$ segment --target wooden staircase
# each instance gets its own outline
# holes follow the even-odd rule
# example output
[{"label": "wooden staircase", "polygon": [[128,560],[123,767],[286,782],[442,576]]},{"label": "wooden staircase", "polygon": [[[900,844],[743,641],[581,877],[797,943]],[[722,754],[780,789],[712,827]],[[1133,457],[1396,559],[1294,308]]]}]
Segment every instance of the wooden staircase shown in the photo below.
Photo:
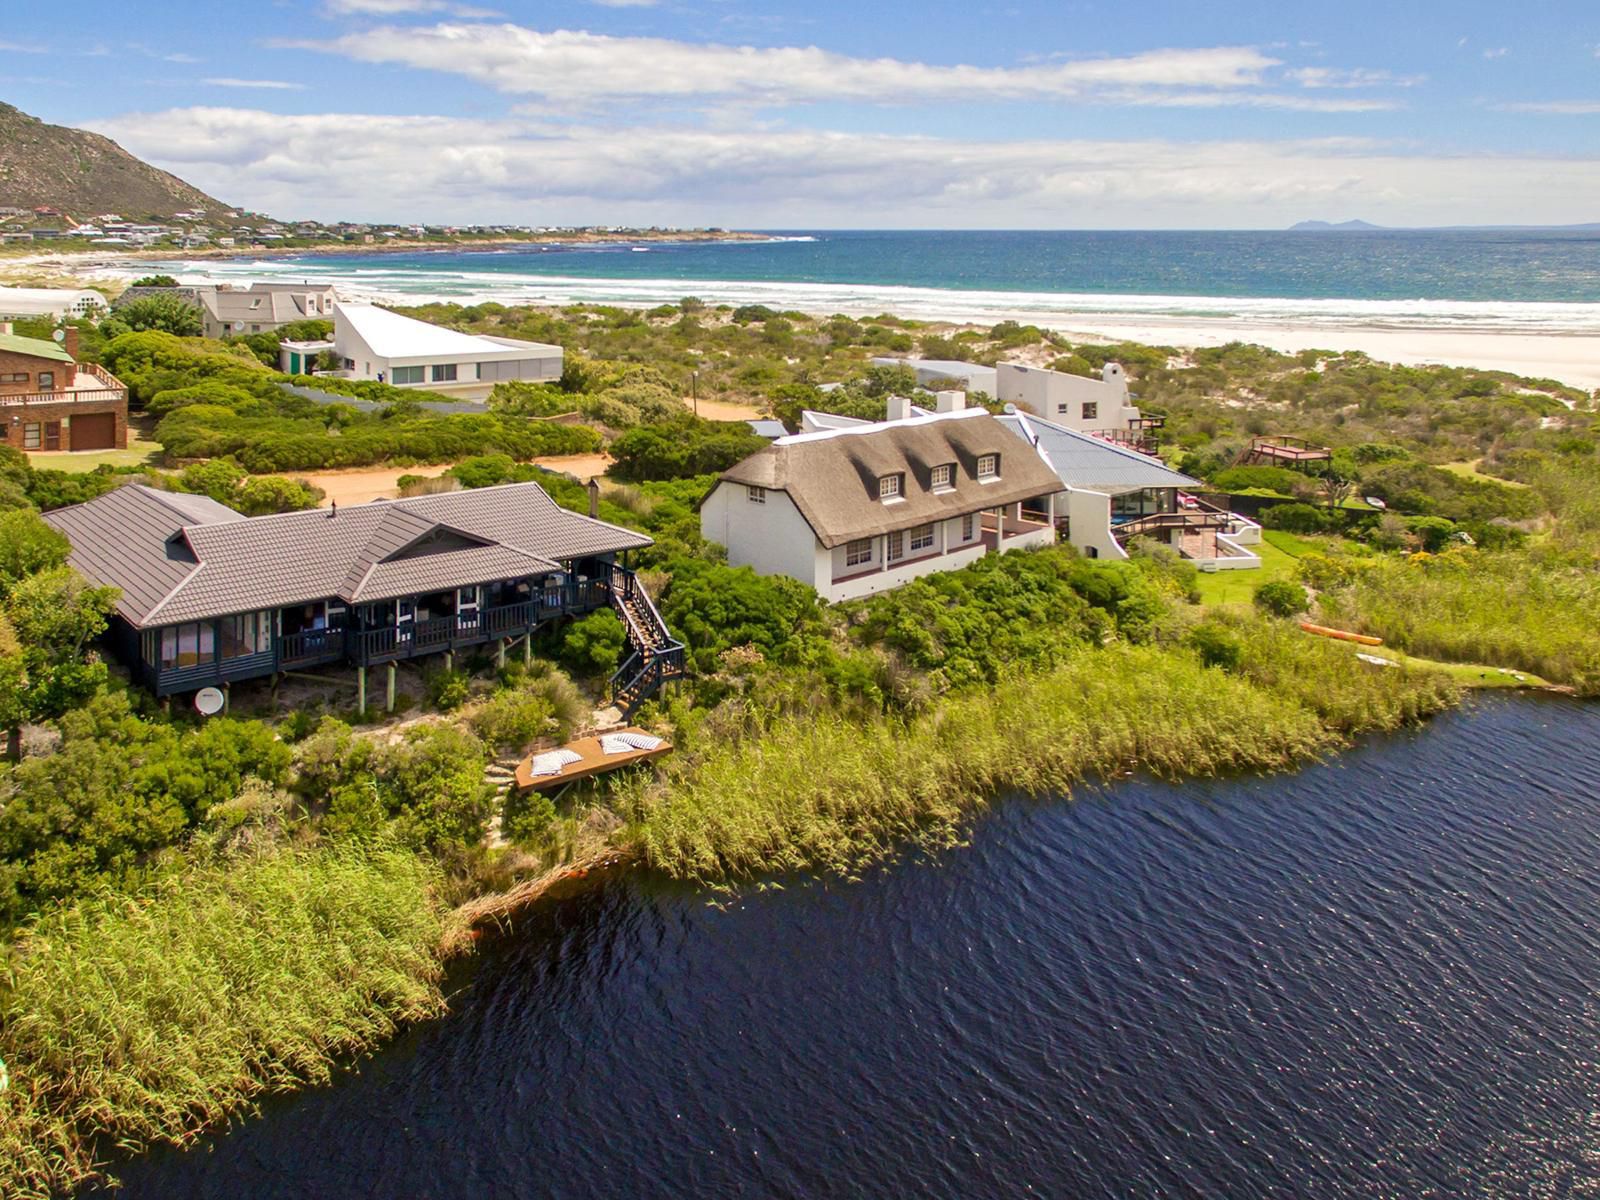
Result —
[{"label": "wooden staircase", "polygon": [[612,606],[624,623],[627,633],[623,662],[609,682],[612,703],[628,718],[640,704],[654,696],[665,682],[685,675],[685,647],[672,636],[652,601],[631,570],[613,565],[609,581],[609,589]]}]

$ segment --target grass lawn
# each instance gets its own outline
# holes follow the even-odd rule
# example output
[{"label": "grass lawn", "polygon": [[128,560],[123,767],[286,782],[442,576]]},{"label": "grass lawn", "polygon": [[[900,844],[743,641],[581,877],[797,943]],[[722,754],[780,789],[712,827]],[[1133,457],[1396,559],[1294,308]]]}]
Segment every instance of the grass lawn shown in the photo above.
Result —
[{"label": "grass lawn", "polygon": [[1251,606],[1255,589],[1263,583],[1276,580],[1296,580],[1298,576],[1297,559],[1303,554],[1320,550],[1317,543],[1278,530],[1264,530],[1261,544],[1250,548],[1262,559],[1260,569],[1223,571],[1199,574],[1198,581],[1202,604],[1207,607],[1230,605]]},{"label": "grass lawn", "polygon": [[28,456],[30,464],[35,469],[86,473],[101,465],[120,466],[140,466],[152,464],[163,448],[157,443],[140,439],[130,430],[128,449],[122,450],[48,453],[44,452],[30,452]]}]

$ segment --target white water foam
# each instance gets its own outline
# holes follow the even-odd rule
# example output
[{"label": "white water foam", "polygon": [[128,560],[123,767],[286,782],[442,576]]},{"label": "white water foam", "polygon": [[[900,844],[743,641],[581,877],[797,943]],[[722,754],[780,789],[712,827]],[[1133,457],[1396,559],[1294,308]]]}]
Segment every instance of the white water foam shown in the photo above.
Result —
[{"label": "white water foam", "polygon": [[1255,328],[1342,329],[1600,336],[1600,303],[1185,296],[968,290],[877,284],[651,278],[604,278],[396,266],[305,264],[282,260],[177,260],[130,265],[127,270],[171,272],[185,282],[313,281],[333,284],[348,299],[407,304],[437,302],[557,305],[586,302],[649,308],[693,295],[712,304],[764,304],[774,308],[855,315],[886,313],[923,320],[986,324],[1009,318],[1065,328],[1106,320],[1191,325],[1231,323]]}]

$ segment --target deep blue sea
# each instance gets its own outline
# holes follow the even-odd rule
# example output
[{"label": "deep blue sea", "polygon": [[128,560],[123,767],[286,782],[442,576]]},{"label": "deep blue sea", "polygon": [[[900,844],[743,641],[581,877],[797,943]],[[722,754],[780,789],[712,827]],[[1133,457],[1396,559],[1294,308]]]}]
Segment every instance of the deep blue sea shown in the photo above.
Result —
[{"label": "deep blue sea", "polygon": [[453,1009],[322,1089],[268,1103],[265,1113],[185,1153],[164,1152],[131,1166],[122,1200],[730,1198],[1312,1198],[1593,1197],[1600,1183],[1600,707],[1559,698],[1492,698],[1294,774],[1166,784],[1136,779],[1073,800],[1005,798],[977,824],[969,847],[883,867],[856,884],[789,882],[788,887],[720,898],[628,878],[530,912],[492,940],[454,982]]},{"label": "deep blue sea", "polygon": [[587,301],[649,306],[694,295],[716,303],[762,303],[814,312],[891,313],[928,319],[981,321],[1016,316],[1063,324],[1097,318],[1304,323],[1435,329],[1600,332],[1600,231],[1263,232],[790,231],[755,242],[661,243],[295,256],[284,258],[180,261],[164,265],[189,279],[328,279],[352,296],[542,304]]}]

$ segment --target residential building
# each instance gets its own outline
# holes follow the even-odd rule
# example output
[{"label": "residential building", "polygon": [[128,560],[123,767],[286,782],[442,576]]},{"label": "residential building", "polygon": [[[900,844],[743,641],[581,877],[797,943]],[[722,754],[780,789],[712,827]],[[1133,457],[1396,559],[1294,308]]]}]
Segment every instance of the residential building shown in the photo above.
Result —
[{"label": "residential building", "polygon": [[108,307],[106,298],[98,292],[86,289],[53,289],[0,287],[0,319],[20,317],[49,316],[59,319],[89,317],[106,311]]},{"label": "residential building", "polygon": [[337,298],[332,285],[305,283],[301,285],[257,282],[245,287],[226,284],[196,290],[202,312],[205,337],[215,337],[272,331],[292,323],[309,319],[332,319]]},{"label": "residential building", "polygon": [[921,387],[937,390],[947,387],[954,381],[962,390],[969,393],[980,392],[992,398],[997,396],[997,372],[995,367],[953,360],[913,359],[894,357],[874,357],[871,362],[877,366],[902,366],[910,368],[915,374],[917,384]]},{"label": "residential building", "polygon": [[1261,560],[1247,546],[1260,543],[1261,532],[1258,524],[1195,493],[1204,486],[1198,481],[1168,467],[1159,458],[1024,412],[1009,404],[1005,413],[996,419],[1035,451],[1063,485],[1053,504],[1059,535],[1092,557],[1126,558],[1128,544],[1137,537],[1170,546],[1205,571],[1258,568]]},{"label": "residential building", "polygon": [[0,444],[22,451],[64,451],[127,448],[127,389],[118,379],[97,365],[76,363],[78,330],[72,326],[60,331],[61,342],[23,337],[12,334],[10,323],[0,322]]},{"label": "residential building", "polygon": [[369,666],[389,665],[388,701],[393,704],[393,663],[477,646],[492,648],[502,661],[510,646],[554,621],[611,605],[625,621],[631,652],[613,685],[626,708],[683,671],[683,655],[625,562],[630,551],[651,544],[647,536],[560,508],[537,484],[526,483],[339,508],[248,518],[208,498],[129,484],[86,503],[44,514],[71,542],[70,564],[92,582],[120,589],[109,641],[136,681],[162,697],[336,663],[355,667],[363,708]]},{"label": "residential building", "polygon": [[729,563],[752,566],[761,575],[787,575],[814,587],[824,599],[836,602],[884,591],[923,575],[963,567],[988,553],[1051,544],[1056,537],[1051,497],[1061,489],[1055,474],[986,410],[965,407],[962,392],[941,395],[942,411],[912,413],[903,398],[893,401],[889,420],[781,437],[724,473],[700,507],[702,535],[727,547]]},{"label": "residential building", "polygon": [[1009,403],[1052,422],[1147,450],[1155,448],[1150,432],[1162,424],[1162,417],[1145,418],[1134,404],[1123,367],[1116,363],[1106,363],[1097,379],[1015,362],[1003,362],[994,367],[951,360],[906,359],[882,357],[871,360],[877,365],[904,365],[914,370],[919,386],[937,388],[941,381],[958,380],[967,391],[980,391],[998,402]]},{"label": "residential building", "polygon": [[331,341],[284,341],[280,348],[280,368],[290,374],[308,373],[320,354],[331,350],[342,366],[329,374],[348,379],[377,380],[404,387],[410,386],[467,399],[485,399],[496,382],[519,379],[540,382],[556,382],[562,373],[562,347],[494,336],[468,334],[409,318],[377,306],[339,302],[334,307],[334,333]]}]

